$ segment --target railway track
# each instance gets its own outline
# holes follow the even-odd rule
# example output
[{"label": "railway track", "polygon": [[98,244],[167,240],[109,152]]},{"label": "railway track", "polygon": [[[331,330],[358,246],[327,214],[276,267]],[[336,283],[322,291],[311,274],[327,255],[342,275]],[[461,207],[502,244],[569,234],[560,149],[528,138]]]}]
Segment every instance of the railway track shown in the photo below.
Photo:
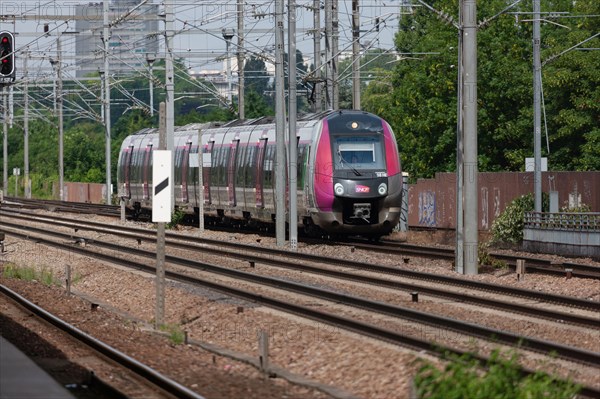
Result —
[{"label": "railway track", "polygon": [[[188,251],[201,251],[242,260],[249,263],[270,265],[347,280],[407,291],[416,291],[438,297],[518,312],[538,317],[596,327],[600,323],[595,319],[564,313],[551,312],[541,308],[534,308],[513,303],[491,300],[482,296],[472,296],[441,289],[437,289],[419,282],[433,282],[458,287],[464,287],[487,293],[491,292],[532,301],[540,301],[599,312],[600,303],[583,299],[470,280],[450,276],[421,272],[409,269],[353,261],[346,259],[327,257],[272,248],[184,235],[167,232],[167,245]],[[37,221],[70,228],[76,232],[86,230],[115,235],[139,243],[143,241],[155,242],[156,232],[152,230],[125,226],[119,226],[89,221],[76,221],[63,217],[17,214],[5,214],[0,211],[0,215],[31,222]],[[409,283],[396,282],[380,277],[371,277],[324,267],[306,265],[306,260],[326,266],[340,266],[361,271],[369,270],[378,273],[408,278],[414,281]],[[80,235],[70,234],[69,238],[74,241],[87,240],[91,245],[95,242]],[[19,224],[14,223],[13,227],[18,228]]]},{"label": "railway track", "polygon": [[0,285],[0,294],[8,298],[19,306],[26,310],[31,315],[50,324],[55,328],[67,334],[81,344],[101,355],[111,360],[130,372],[134,373],[139,381],[164,393],[169,397],[185,398],[190,399],[202,399],[204,397],[184,386],[120,351],[101,341],[91,336],[83,331],[68,323],[18,294],[4,285]]},{"label": "railway track", "polygon": [[[355,306],[395,317],[403,317],[426,324],[439,325],[481,338],[493,336],[495,341],[511,345],[522,342],[523,337],[467,323],[460,327],[450,320],[430,316],[384,304],[370,303],[361,298],[354,298],[285,281],[258,276],[234,270],[226,270],[217,266],[175,257],[167,257],[168,262],[228,276],[280,289],[284,289],[318,297],[322,299]],[[234,288],[205,279],[200,279],[177,273],[168,272],[169,278],[193,284],[199,284],[231,295],[326,323],[341,326],[352,331],[400,345],[436,353],[440,346],[436,344],[362,322],[304,307],[262,295]],[[85,248],[73,246],[73,242],[87,239],[68,233],[52,233],[45,229],[30,229],[28,233],[8,232],[41,243],[80,253],[148,272],[152,274],[155,270],[144,262],[134,262],[117,257],[91,251],[89,247],[101,247],[109,249],[113,252],[131,251],[130,246],[122,246],[89,239]],[[597,368],[600,364],[600,357],[598,353],[557,345],[539,340],[528,340],[525,347],[534,351],[558,353],[560,357],[573,361],[587,363]],[[41,218],[77,231],[87,229],[108,233],[112,227],[97,222],[75,223],[64,218],[45,216]],[[168,244],[187,250],[199,250],[198,245],[204,245],[201,250],[206,251],[205,245],[212,240],[169,234]],[[137,228],[126,228],[118,226],[121,236],[129,238],[134,242],[153,241],[155,232]],[[244,260],[265,263],[270,259],[276,264],[282,261],[274,259],[277,253],[282,256],[288,256],[293,254],[286,251],[268,249],[266,258],[248,256],[249,248],[242,246],[240,251],[246,253]],[[579,300],[569,305],[590,309],[597,311],[597,302]],[[567,321],[595,328],[594,320],[576,319]],[[59,238],[60,243],[32,236],[38,234],[52,234]],[[155,259],[155,253],[146,251],[136,251],[136,255]],[[587,387],[585,392],[598,396],[600,391],[596,392],[593,387]],[[191,244],[178,243],[174,239],[199,241]],[[224,243],[240,249],[240,243]],[[11,228],[21,228],[23,223],[15,223]],[[451,353],[461,354],[460,350],[446,349]],[[31,215],[18,215],[19,218],[30,218]],[[483,290],[494,289],[503,289],[499,287],[488,287]],[[557,315],[546,315],[551,319],[556,319]],[[224,253],[232,253],[232,249],[226,249]],[[557,297],[552,301],[560,301],[562,297]],[[398,269],[390,268],[396,273]],[[377,280],[374,284],[383,283]]]},{"label": "railway track", "polygon": [[[455,331],[475,337],[487,339],[492,337],[497,342],[545,353],[555,353],[560,357],[570,361],[581,362],[600,368],[600,354],[563,345],[525,337],[506,332],[412,310],[392,305],[366,300],[362,298],[337,293],[283,280],[226,268],[173,256],[167,256],[166,261],[173,264],[243,280],[258,284],[320,298],[324,300],[357,307],[378,313],[451,329]],[[346,327],[347,329],[401,345],[434,352],[438,350],[440,346],[427,340],[420,340],[372,325],[332,314],[317,311],[287,302],[231,287],[204,279],[193,277],[168,270],[167,276],[172,279],[211,288],[228,294],[323,322]],[[74,246],[69,242],[73,235],[28,227],[26,233],[11,231],[7,233],[26,238],[33,239],[38,243],[52,246],[141,270],[154,273],[154,268],[143,262],[135,262],[112,254],[115,252],[132,254],[132,248],[116,244],[94,241],[94,246],[109,249],[111,254],[99,253],[91,250],[90,246],[82,247]],[[150,251],[135,250],[133,255],[155,259],[156,254]],[[45,239],[38,236],[33,237],[32,233],[41,234],[50,234],[61,240],[57,241]],[[459,350],[443,348],[454,353],[461,354]]]},{"label": "railway track", "polygon": [[120,207],[113,205],[97,204],[73,202],[54,200],[48,200],[26,199],[14,197],[4,197],[4,201],[0,204],[2,208],[15,209],[25,209],[30,210],[43,209],[54,212],[65,212],[81,214],[94,214],[102,216],[116,217],[120,217]]},{"label": "railway track", "polygon": [[[525,260],[527,267],[527,273],[538,273],[565,277],[569,272],[569,277],[589,278],[600,280],[600,267],[570,262],[557,262],[532,256],[520,255],[509,255],[491,251],[488,255],[497,260],[505,262],[506,266],[514,271],[516,267],[517,260]],[[381,253],[393,255],[401,257],[416,256],[441,259],[453,261],[455,258],[455,251],[453,248],[433,247],[389,241],[383,241],[379,243],[369,243],[356,240],[350,243],[342,241],[340,244],[345,245],[350,245],[356,248]]]},{"label": "railway track", "polygon": [[[507,267],[514,271],[516,267],[517,260],[525,260],[528,273],[538,273],[552,275],[595,279],[600,280],[600,267],[572,262],[557,262],[532,256],[503,254],[498,252],[490,252],[489,256],[505,263]],[[365,242],[360,239],[355,239],[351,241],[345,240],[340,242],[330,241],[325,242],[351,246],[355,248],[396,256],[403,258],[414,256],[443,259],[453,261],[455,257],[454,248],[433,247],[389,241],[382,241],[378,243]],[[52,211],[72,212],[82,214],[90,213],[105,216],[120,217],[121,213],[119,206],[58,201],[25,199],[6,197],[2,207],[10,209],[44,209]],[[303,242],[323,243],[325,241],[302,237]]]}]

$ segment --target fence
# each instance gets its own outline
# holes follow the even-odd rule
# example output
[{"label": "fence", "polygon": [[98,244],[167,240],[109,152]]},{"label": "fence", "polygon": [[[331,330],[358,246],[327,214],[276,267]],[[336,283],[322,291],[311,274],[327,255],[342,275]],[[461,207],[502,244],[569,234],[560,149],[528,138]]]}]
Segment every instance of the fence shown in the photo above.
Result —
[{"label": "fence", "polygon": [[[454,173],[439,173],[432,179],[419,179],[416,184],[410,184],[408,192],[408,223],[410,228],[423,227],[441,229],[456,229],[456,178]],[[478,174],[478,231],[490,231],[494,219],[500,215],[511,201],[520,196],[534,192],[534,177],[533,172],[483,172]],[[591,212],[600,212],[600,172],[596,171],[589,172],[542,172],[542,191],[547,192],[553,191],[558,193],[558,205],[563,206],[580,206],[584,204],[590,207]]]},{"label": "fence", "polygon": [[533,252],[555,253],[568,256],[589,257],[600,260],[600,213],[548,213],[526,212],[524,222],[523,249]]}]

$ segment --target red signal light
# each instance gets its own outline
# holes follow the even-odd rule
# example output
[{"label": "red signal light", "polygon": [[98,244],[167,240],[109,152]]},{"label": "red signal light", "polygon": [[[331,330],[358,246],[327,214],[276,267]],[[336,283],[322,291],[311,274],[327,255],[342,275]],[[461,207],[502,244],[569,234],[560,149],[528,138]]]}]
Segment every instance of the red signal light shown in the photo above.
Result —
[{"label": "red signal light", "polygon": [[15,67],[15,56],[14,39],[14,35],[10,32],[6,31],[2,31],[0,34],[0,57],[1,61],[0,68],[0,77],[14,77]]}]

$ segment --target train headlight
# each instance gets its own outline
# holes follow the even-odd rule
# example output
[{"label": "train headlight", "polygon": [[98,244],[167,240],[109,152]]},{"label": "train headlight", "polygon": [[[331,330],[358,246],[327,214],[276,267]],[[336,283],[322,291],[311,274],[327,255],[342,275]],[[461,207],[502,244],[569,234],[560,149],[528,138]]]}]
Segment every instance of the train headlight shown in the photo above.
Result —
[{"label": "train headlight", "polygon": [[344,188],[342,184],[340,183],[336,183],[334,186],[334,190],[336,195],[340,196],[344,194]]},{"label": "train headlight", "polygon": [[381,183],[378,187],[378,191],[379,195],[386,195],[388,190],[387,185],[386,183]]}]

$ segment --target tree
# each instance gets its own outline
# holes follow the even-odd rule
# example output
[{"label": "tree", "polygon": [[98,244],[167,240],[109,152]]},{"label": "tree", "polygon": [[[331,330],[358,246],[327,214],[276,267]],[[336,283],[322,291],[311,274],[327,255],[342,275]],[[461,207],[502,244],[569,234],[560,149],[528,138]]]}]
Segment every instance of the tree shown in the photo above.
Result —
[{"label": "tree", "polygon": [[[457,31],[454,26],[447,24],[426,8],[421,6],[410,16],[402,19],[396,39],[396,48],[404,57],[388,75],[368,85],[363,96],[363,108],[385,117],[395,130],[405,169],[413,178],[433,176],[434,172],[455,170],[456,147]],[[532,30],[531,21],[513,14],[502,14],[478,30],[478,147],[480,171],[524,170],[524,157],[533,155],[533,121]],[[548,155],[552,169],[596,170],[600,168],[599,96],[600,62],[596,52],[570,51],[543,67],[544,92],[551,154],[544,149],[543,157]],[[542,60],[561,52],[598,32],[599,19],[595,17],[559,19],[560,24],[569,26],[568,30],[551,23],[542,24]],[[552,2],[544,2],[542,11],[568,11],[570,16],[600,14],[600,4],[592,0],[577,1],[557,0]],[[478,20],[482,21],[499,13],[508,4],[503,0],[478,2]],[[439,0],[427,3],[457,20],[458,0]],[[531,0],[518,5],[510,11],[531,12]],[[597,48],[600,38],[586,43],[586,47]]]},{"label": "tree", "polygon": [[85,182],[102,182],[105,177],[105,157],[104,152],[98,150],[104,147],[105,136],[103,127],[97,123],[87,122],[83,122],[69,129],[64,136],[64,169],[66,181]]},{"label": "tree", "polygon": [[260,96],[265,97],[265,93],[269,90],[269,85],[270,77],[268,74],[264,60],[254,56],[247,60],[244,65],[245,87],[245,91],[251,92],[252,91],[256,92]]},{"label": "tree", "polygon": [[[301,83],[302,79],[307,73],[308,69],[304,62],[303,55],[301,51],[297,49],[296,52],[296,79],[297,83],[296,87],[297,93],[297,108],[299,112],[306,111],[308,110],[307,92],[309,88]],[[288,80],[289,74],[288,75],[289,54],[285,52],[284,57],[285,70],[284,73],[284,82],[286,93],[289,86]]]},{"label": "tree", "polygon": [[[386,75],[388,71],[396,61],[396,56],[382,49],[371,49],[360,57],[360,89],[361,93],[365,90],[366,86],[373,82],[377,82],[382,75]],[[352,58],[350,57],[341,60],[338,66],[339,76],[339,87],[340,109],[352,109],[353,104],[352,99],[353,84],[352,77]]]},{"label": "tree", "polygon": [[542,61],[547,61],[543,67],[544,96],[546,101],[546,111],[548,127],[548,139],[550,147],[549,164],[556,168],[567,170],[600,170],[600,56],[598,50],[580,51],[582,47],[592,49],[600,48],[600,38],[597,37],[574,50],[569,51],[558,57],[552,58],[600,32],[600,3],[593,0],[574,1],[555,1],[554,7],[561,11],[568,11],[570,16],[585,15],[572,21],[572,18],[557,20],[562,25],[568,25],[569,30],[553,24],[547,24],[542,34],[543,49],[542,54]]},{"label": "tree", "polygon": [[274,115],[274,110],[268,106],[266,100],[265,102],[264,96],[260,96],[256,91],[252,90],[245,93],[246,115],[247,118],[258,118],[264,116],[270,115]]}]

